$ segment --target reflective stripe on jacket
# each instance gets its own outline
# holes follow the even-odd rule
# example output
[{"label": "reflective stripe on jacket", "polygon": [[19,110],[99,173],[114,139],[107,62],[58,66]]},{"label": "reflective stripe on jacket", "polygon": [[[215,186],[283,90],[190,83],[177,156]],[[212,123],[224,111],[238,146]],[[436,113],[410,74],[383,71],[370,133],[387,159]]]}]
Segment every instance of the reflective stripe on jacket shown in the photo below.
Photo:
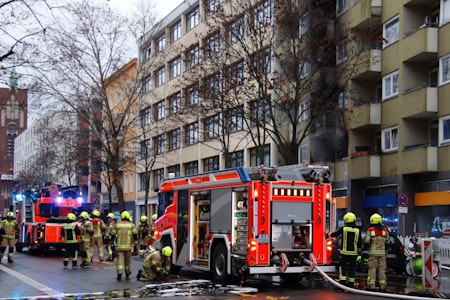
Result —
[{"label": "reflective stripe on jacket", "polygon": [[115,233],[116,237],[116,249],[122,251],[131,250],[133,245],[136,241],[134,240],[134,236],[138,234],[138,231],[133,223],[124,220],[120,222],[116,224],[115,224],[113,232]]},{"label": "reflective stripe on jacket", "polygon": [[389,234],[387,228],[379,226],[369,227],[366,234],[365,243],[370,245],[369,246],[369,255],[385,255],[386,251],[385,246],[389,239]]}]

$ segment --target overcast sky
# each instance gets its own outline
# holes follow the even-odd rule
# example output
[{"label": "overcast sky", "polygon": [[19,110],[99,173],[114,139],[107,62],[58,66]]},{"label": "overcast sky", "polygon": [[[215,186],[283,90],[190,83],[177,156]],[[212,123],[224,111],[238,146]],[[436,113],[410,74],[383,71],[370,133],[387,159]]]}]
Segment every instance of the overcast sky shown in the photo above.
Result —
[{"label": "overcast sky", "polygon": [[[182,0],[148,0],[146,1],[151,1],[155,3],[156,12],[158,13],[159,20],[167,15],[180,4],[184,1]],[[110,0],[110,2],[113,7],[117,7],[126,10],[132,10],[137,0]]]}]

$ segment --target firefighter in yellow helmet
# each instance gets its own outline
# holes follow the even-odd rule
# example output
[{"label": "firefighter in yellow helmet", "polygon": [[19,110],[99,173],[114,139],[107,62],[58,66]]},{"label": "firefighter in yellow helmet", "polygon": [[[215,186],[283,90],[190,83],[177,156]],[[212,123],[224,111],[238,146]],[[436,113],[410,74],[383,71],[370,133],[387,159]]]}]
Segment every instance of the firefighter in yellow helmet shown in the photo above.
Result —
[{"label": "firefighter in yellow helmet", "polygon": [[141,258],[144,258],[144,254],[148,246],[148,240],[150,236],[150,225],[148,224],[148,220],[147,216],[143,215],[142,215],[140,219],[140,222],[138,226],[139,236],[139,246],[138,253]]},{"label": "firefighter in yellow helmet", "polygon": [[117,256],[116,266],[117,280],[121,280],[124,271],[127,279],[131,274],[131,252],[134,245],[137,245],[138,239],[138,231],[134,224],[128,220],[132,219],[130,215],[126,210],[121,213],[121,221],[115,224],[113,228],[112,233],[116,238],[116,242]]},{"label": "firefighter in yellow helmet", "polygon": [[113,213],[108,213],[107,217],[108,221],[108,223],[105,232],[105,245],[108,253],[108,257],[107,261],[111,261],[112,262],[116,255],[116,251],[114,241],[114,237],[112,236],[112,232],[116,223],[115,216]]},{"label": "firefighter in yellow helmet", "polygon": [[367,231],[364,242],[367,246],[369,254],[368,265],[368,290],[375,290],[376,288],[377,271],[378,271],[379,287],[381,291],[385,291],[387,282],[386,271],[386,245],[389,240],[389,233],[387,228],[382,225],[382,217],[377,212],[370,217],[371,228],[370,226]]},{"label": "firefighter in yellow helmet", "polygon": [[63,226],[61,229],[61,235],[64,239],[65,246],[64,247],[65,251],[64,252],[63,264],[65,269],[69,268],[68,267],[70,257],[72,260],[72,268],[74,269],[78,268],[78,264],[77,259],[78,259],[79,239],[81,234],[81,230],[76,222],[76,215],[70,212],[67,216],[67,222],[63,224]]},{"label": "firefighter in yellow helmet", "polygon": [[347,212],[343,218],[344,222],[344,226],[340,228],[336,231],[331,233],[327,233],[327,237],[337,237],[342,236],[342,248],[340,252],[339,280],[341,284],[345,285],[349,287],[353,288],[355,284],[355,272],[357,257],[361,251],[362,241],[360,229],[356,227],[356,215],[351,212]]},{"label": "firefighter in yellow helmet", "polygon": [[2,240],[0,250],[0,263],[7,248],[8,246],[8,263],[13,263],[14,249],[18,237],[19,229],[19,225],[15,220],[15,216],[14,212],[10,211],[6,213],[6,219],[0,223],[0,235],[2,236]]},{"label": "firefighter in yellow helmet", "polygon": [[145,259],[143,263],[143,270],[141,269],[138,271],[137,278],[139,281],[142,277],[148,280],[161,280],[165,278],[169,273],[171,267],[171,263],[172,247],[168,246],[163,247],[160,252],[151,246],[149,246],[150,252]]},{"label": "firefighter in yellow helmet", "polygon": [[100,217],[101,213],[97,210],[92,211],[92,218],[91,222],[93,226],[93,235],[91,239],[90,246],[90,251],[89,249],[91,260],[93,259],[95,249],[97,248],[98,255],[99,257],[99,261],[102,262],[104,261],[103,240],[103,235],[106,229],[106,225],[102,219]]},{"label": "firefighter in yellow helmet", "polygon": [[82,268],[89,268],[91,265],[90,246],[92,235],[93,237],[94,229],[89,215],[85,210],[79,214],[80,219],[81,235],[80,250],[80,254],[82,258],[82,262],[80,266]]}]

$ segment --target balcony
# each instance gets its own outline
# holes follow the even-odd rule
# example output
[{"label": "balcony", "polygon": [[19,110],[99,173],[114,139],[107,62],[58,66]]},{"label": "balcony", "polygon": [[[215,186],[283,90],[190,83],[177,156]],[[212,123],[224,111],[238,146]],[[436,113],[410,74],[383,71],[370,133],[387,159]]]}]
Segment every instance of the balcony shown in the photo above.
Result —
[{"label": "balcony", "polygon": [[450,170],[450,144],[448,145],[440,146],[438,149],[438,155],[439,171],[445,171]]},{"label": "balcony", "polygon": [[430,22],[424,24],[415,30],[406,34],[402,41],[400,51],[404,59],[403,62],[423,62],[432,61],[437,58],[438,46],[438,29],[435,23],[428,23]]},{"label": "balcony", "polygon": [[381,23],[382,0],[362,0],[352,7],[350,9],[348,15],[352,17],[349,21],[349,27],[352,28],[371,26]]},{"label": "balcony", "polygon": [[372,154],[368,151],[362,151],[360,152],[352,153],[350,157],[348,169],[348,175],[349,179],[358,179],[376,177],[380,177],[380,156],[378,155]]},{"label": "balcony", "polygon": [[355,67],[352,74],[352,79],[369,79],[379,77],[381,72],[381,50],[375,49],[369,49],[361,52],[359,56],[354,59],[349,63]]},{"label": "balcony", "polygon": [[407,90],[402,98],[402,118],[414,118],[421,119],[428,118],[436,116],[438,109],[438,88],[434,87],[429,87],[427,83]]},{"label": "balcony", "polygon": [[365,103],[365,104],[351,108],[349,115],[349,127],[351,130],[360,129],[367,129],[373,127],[379,126],[381,123],[381,103]]},{"label": "balcony", "polygon": [[401,174],[410,174],[427,172],[438,171],[438,156],[437,147],[428,146],[428,143],[418,143],[420,144],[409,145],[405,147],[401,154],[400,162],[398,165],[400,175]]}]

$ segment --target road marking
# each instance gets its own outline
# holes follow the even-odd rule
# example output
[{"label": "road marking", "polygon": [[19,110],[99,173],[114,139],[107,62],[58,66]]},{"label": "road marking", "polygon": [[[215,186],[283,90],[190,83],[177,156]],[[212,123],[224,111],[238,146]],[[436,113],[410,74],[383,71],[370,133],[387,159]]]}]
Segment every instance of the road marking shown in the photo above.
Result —
[{"label": "road marking", "polygon": [[[45,293],[52,296],[58,296],[60,297],[64,295],[63,293],[54,290],[22,274],[4,266],[0,264],[0,269],[9,274],[32,286]],[[1,299],[11,299],[9,298],[0,298]],[[29,298],[34,298],[32,297],[26,297]]]}]

